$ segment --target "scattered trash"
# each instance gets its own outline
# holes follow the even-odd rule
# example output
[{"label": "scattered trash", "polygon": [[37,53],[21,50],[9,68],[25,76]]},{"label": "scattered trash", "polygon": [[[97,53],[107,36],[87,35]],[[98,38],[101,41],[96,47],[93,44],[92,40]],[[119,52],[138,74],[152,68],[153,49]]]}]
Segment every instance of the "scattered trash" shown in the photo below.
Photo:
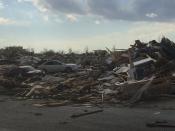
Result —
[{"label": "scattered trash", "polygon": [[35,116],[42,116],[44,114],[40,113],[34,113]]},{"label": "scattered trash", "polygon": [[148,127],[152,127],[150,128],[156,127],[169,128],[175,128],[175,124],[173,123],[168,123],[170,122],[163,120],[165,121],[156,121],[151,123],[147,123],[146,126]]},{"label": "scattered trash", "polygon": [[162,113],[160,112],[155,112],[154,115],[158,115]]},{"label": "scattered trash", "polygon": [[79,114],[75,114],[70,117],[72,118],[76,118],[89,115],[98,113],[103,112],[102,108],[101,110],[92,111]]},{"label": "scattered trash", "polygon": [[64,106],[69,103],[67,102],[69,101],[65,101],[61,102],[57,103],[59,102],[48,102],[50,103],[44,102],[46,103],[33,104],[33,106],[38,107],[55,107]]}]

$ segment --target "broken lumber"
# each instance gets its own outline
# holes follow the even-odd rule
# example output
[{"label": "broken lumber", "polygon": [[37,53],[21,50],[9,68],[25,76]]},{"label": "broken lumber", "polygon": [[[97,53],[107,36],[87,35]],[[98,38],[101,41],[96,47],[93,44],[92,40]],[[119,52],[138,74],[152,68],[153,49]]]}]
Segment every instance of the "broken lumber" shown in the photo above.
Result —
[{"label": "broken lumber", "polygon": [[101,110],[98,110],[84,113],[79,114],[75,114],[70,117],[72,118],[76,118],[89,115],[97,113],[103,112],[102,108]]}]

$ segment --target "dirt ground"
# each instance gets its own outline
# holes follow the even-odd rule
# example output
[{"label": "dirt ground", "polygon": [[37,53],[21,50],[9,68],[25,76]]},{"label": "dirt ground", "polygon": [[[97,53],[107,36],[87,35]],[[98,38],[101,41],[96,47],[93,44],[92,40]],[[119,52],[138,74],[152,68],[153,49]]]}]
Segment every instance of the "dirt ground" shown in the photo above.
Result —
[{"label": "dirt ground", "polygon": [[94,111],[99,109],[99,107],[91,107],[76,105],[57,107],[43,107],[41,108],[35,107],[31,104],[36,103],[36,100],[28,100],[22,101],[12,98],[5,96],[0,96],[0,131],[148,131],[146,130],[153,131],[161,131],[159,130],[174,131],[175,128],[169,128],[157,127],[151,128],[146,126],[146,123],[151,122],[158,120],[160,121],[165,120],[174,124],[175,126],[175,99],[162,100],[158,102],[142,103],[135,107],[124,107],[120,105],[112,106],[104,106],[103,109],[105,111],[98,113],[89,115],[76,118],[71,118],[71,115],[88,111]]}]

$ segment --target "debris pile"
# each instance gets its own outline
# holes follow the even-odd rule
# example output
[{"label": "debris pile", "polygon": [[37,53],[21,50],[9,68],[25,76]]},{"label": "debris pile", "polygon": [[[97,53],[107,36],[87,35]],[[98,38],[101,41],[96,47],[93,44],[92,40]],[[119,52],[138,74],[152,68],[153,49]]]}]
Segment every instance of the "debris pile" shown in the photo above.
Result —
[{"label": "debris pile", "polygon": [[[38,69],[35,69],[28,66],[18,67],[23,70],[24,73],[16,73],[16,75],[6,75],[10,69],[9,65],[0,66],[1,73],[0,82],[0,88],[9,92],[15,92],[16,96],[25,98],[42,99],[53,99],[59,101],[59,103],[50,104],[50,106],[67,104],[70,103],[89,103],[93,104],[110,103],[115,103],[128,102],[132,104],[136,103],[142,100],[149,100],[167,94],[173,95],[175,92],[175,55],[175,43],[166,38],[162,38],[161,43],[154,40],[147,43],[144,43],[137,39],[134,44],[128,49],[116,49],[112,51],[108,49],[105,51],[100,50],[89,53],[69,55],[58,55],[58,57],[54,55],[50,61],[55,60],[60,60],[64,62],[71,61],[71,60],[76,63],[81,64],[81,68],[73,72],[63,72],[55,71],[51,74],[45,71],[44,73]],[[39,69],[38,62],[44,59],[36,55],[33,60],[32,57],[22,56],[19,63],[31,65],[35,64]],[[47,67],[50,69],[60,69],[55,67],[54,62]],[[61,63],[59,66],[64,66],[66,70],[66,65]],[[48,105],[49,103],[45,104],[39,105],[36,106]]]}]

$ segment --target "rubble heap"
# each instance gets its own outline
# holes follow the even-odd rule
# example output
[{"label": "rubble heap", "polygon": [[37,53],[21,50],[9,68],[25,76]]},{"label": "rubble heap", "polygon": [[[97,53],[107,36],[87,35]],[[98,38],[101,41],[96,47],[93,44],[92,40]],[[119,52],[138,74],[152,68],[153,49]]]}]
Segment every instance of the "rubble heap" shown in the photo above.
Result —
[{"label": "rubble heap", "polygon": [[[128,49],[124,50],[120,49],[114,51],[110,51],[108,48],[106,52],[101,52],[97,51],[94,53],[96,57],[94,57],[93,53],[87,55],[83,54],[76,55],[76,58],[82,66],[80,70],[76,72],[68,73],[61,73],[47,74],[44,76],[35,76],[23,78],[21,80],[21,76],[12,77],[4,75],[5,70],[8,70],[7,65],[1,66],[0,69],[4,72],[1,72],[0,82],[0,86],[2,90],[6,90],[6,92],[15,92],[15,96],[26,98],[41,99],[52,99],[63,102],[61,105],[64,103],[89,103],[93,104],[108,103],[117,103],[121,102],[126,101],[132,104],[140,101],[141,100],[147,100],[159,97],[159,96],[167,94],[171,95],[175,93],[175,72],[174,74],[175,66],[175,43],[166,38],[162,38],[161,43],[154,40],[147,43],[144,43],[139,40],[136,40],[134,45],[133,45]],[[64,56],[64,60],[65,61],[66,57]]]}]

